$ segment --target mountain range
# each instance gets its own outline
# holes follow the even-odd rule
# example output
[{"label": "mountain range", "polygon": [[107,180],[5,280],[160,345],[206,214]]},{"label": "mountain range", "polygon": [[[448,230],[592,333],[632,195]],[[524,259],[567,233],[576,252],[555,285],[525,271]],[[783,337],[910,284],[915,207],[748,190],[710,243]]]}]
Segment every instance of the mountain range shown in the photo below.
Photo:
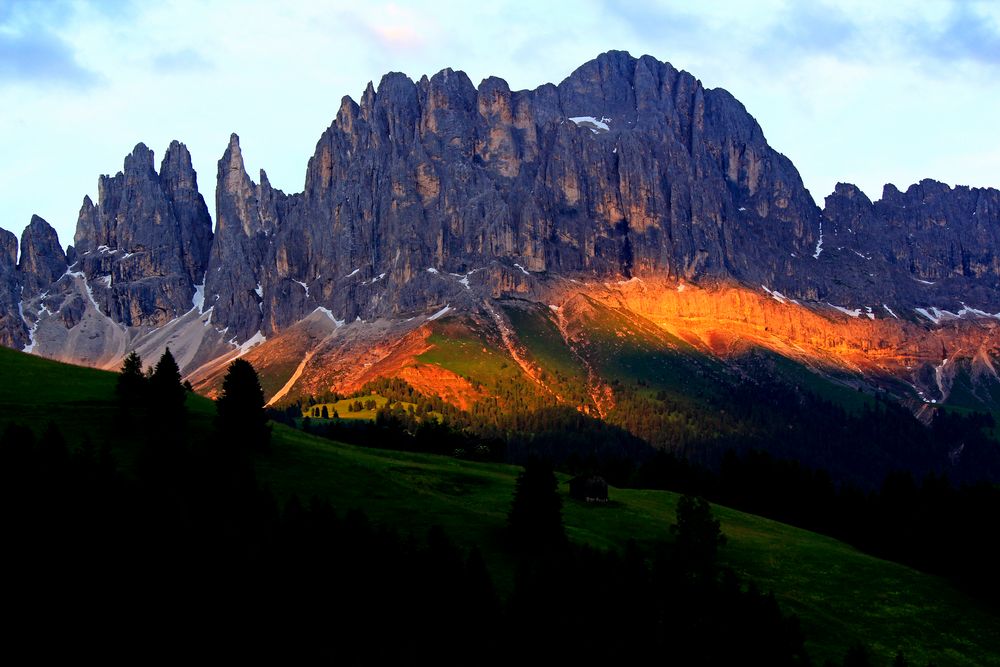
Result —
[{"label": "mountain range", "polygon": [[611,51],[583,65],[561,83],[517,92],[494,76],[475,86],[465,73],[448,69],[415,82],[399,72],[387,74],[356,101],[346,97],[307,163],[303,192],[288,194],[273,188],[262,170],[255,181],[246,173],[239,138],[233,134],[217,165],[214,222],[184,144],[172,141],[157,169],[152,150],[139,143],[116,175],[99,177],[97,202],[84,196],[72,245],[64,250],[52,226],[35,215],[20,237],[0,229],[0,344],[47,357],[111,369],[132,349],[153,362],[168,345],[196,390],[212,395],[229,361],[244,354],[259,370],[270,403],[357,389],[378,378],[398,378],[465,411],[486,400],[506,406],[504,383],[517,385],[542,401],[608,419],[637,386],[689,396],[701,385],[752,380],[760,367],[805,369],[792,383],[889,395],[927,421],[941,404],[990,412],[1000,406],[996,366],[1000,349],[1000,191],[922,181],[903,190],[887,184],[877,202],[844,182],[817,207],[790,159],[770,147],[759,124],[733,96],[649,56]]}]

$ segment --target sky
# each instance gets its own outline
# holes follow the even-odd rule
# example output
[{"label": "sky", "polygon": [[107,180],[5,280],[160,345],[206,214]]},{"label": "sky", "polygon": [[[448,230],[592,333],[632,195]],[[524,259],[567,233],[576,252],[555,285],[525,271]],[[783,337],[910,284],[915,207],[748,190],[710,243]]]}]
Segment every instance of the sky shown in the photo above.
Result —
[{"label": "sky", "polygon": [[878,1],[708,0],[600,0],[495,2],[350,2],[167,0],[0,0],[0,226],[19,234],[36,213],[56,227],[63,245],[70,245],[83,195],[97,199],[97,176],[119,172],[125,156],[140,140],[156,152],[157,167],[170,140],[182,140],[190,148],[201,191],[214,214],[215,168],[232,132],[238,132],[250,177],[264,167],[272,184],[288,192],[302,191],[307,162],[322,131],[331,124],[344,95],[359,99],[367,83],[399,70],[414,79],[449,67],[466,72],[475,83],[496,74],[517,90],[560,81],[585,62],[612,48],[651,56],[693,73],[708,88],[723,87],[736,96],[759,122],[771,146],[791,158],[819,206],[837,182],[853,182],[877,200],[886,182],[901,188],[928,177],[953,185],[1000,186],[1000,2],[961,0]]}]

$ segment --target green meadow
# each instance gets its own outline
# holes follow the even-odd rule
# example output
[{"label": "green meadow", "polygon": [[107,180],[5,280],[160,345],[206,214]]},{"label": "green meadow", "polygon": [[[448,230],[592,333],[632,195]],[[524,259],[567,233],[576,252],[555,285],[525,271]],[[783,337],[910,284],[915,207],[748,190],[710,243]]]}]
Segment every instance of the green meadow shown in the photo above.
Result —
[{"label": "green meadow", "polygon": [[[715,511],[729,540],[721,552],[722,562],[776,595],[785,610],[799,615],[814,662],[841,660],[848,646],[861,641],[874,649],[877,664],[888,664],[900,648],[912,665],[1000,665],[999,618],[941,579],[866,555],[836,540],[759,517],[717,506]],[[441,525],[457,543],[480,545],[501,591],[511,588],[513,565],[502,546],[503,530],[519,467],[470,462],[447,457],[362,448],[327,441],[275,424],[271,452],[256,459],[258,478],[281,498],[319,496],[329,499],[338,509],[362,508],[375,522],[418,535],[433,525]],[[60,426],[70,443],[115,436],[118,420],[114,397],[115,374],[61,364],[0,348],[0,427],[15,421],[42,431],[50,421]],[[650,547],[669,540],[678,495],[661,491],[610,489],[610,503],[596,507],[569,499],[566,477],[561,477],[565,525],[572,541],[615,550],[631,538]],[[190,427],[208,435],[214,411],[211,401],[194,395],[189,396]],[[117,452],[121,465],[128,466],[129,452]]]}]

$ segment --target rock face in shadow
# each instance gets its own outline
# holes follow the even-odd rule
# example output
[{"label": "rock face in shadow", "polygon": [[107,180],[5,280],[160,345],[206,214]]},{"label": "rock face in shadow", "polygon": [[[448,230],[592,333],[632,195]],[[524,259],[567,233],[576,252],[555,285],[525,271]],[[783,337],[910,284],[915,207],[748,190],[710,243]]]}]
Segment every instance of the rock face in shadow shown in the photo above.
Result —
[{"label": "rock face in shadow", "polygon": [[18,247],[17,237],[9,231],[0,228],[0,345],[21,350],[28,340],[28,331],[21,313],[21,276],[17,269]]},{"label": "rock face in shadow", "polygon": [[359,104],[345,98],[334,122],[322,135],[307,170],[304,193],[288,196],[272,190],[263,176],[258,186],[244,173],[238,143],[232,141],[220,164],[217,198],[217,239],[206,292],[208,305],[216,305],[216,321],[232,327],[242,341],[259,329],[267,334],[285,327],[322,305],[344,320],[390,317],[444,303],[466,287],[454,279],[478,271],[470,280],[490,285],[496,291],[524,291],[527,272],[610,277],[657,275],[688,279],[731,277],[772,284],[791,271],[789,252],[775,253],[776,246],[805,256],[816,241],[821,217],[790,161],[769,148],[759,126],[725,90],[706,91],[694,77],[655,60],[612,51],[581,67],[560,85],[513,93],[502,79],[489,78],[477,89],[464,73],[447,70],[415,82],[396,72],[384,76],[377,89],[369,85]]},{"label": "rock face in shadow", "polygon": [[[513,92],[501,78],[489,77],[476,87],[464,73],[447,69],[416,81],[395,72],[368,86],[359,102],[344,98],[333,122],[321,135],[306,169],[303,192],[288,195],[273,188],[262,170],[256,184],[246,172],[239,138],[233,135],[217,167],[215,233],[185,145],[173,141],[156,172],[152,152],[140,143],[126,159],[121,173],[100,178],[97,204],[85,197],[69,259],[71,274],[99,311],[124,330],[149,332],[195,309],[233,347],[283,331],[319,309],[337,322],[403,319],[460,303],[505,296],[539,297],[546,279],[619,282],[634,278],[712,284],[731,281],[805,302],[827,303],[874,318],[901,317],[932,323],[917,311],[1000,311],[1000,260],[997,256],[1000,192],[924,181],[902,192],[889,185],[876,203],[852,185],[839,184],[819,210],[790,160],[770,147],[754,117],[725,89],[705,89],[694,76],[655,59],[612,50],[583,65],[560,84]],[[67,260],[47,224],[33,220],[22,241],[20,265],[0,258],[0,298],[7,314],[0,322],[0,343],[24,345],[32,322],[9,315],[22,296],[36,298],[67,272]],[[72,327],[74,307],[56,311]],[[7,259],[10,238],[1,238]]]},{"label": "rock face in shadow", "polygon": [[25,297],[33,296],[48,289],[55,282],[67,271],[66,256],[59,244],[57,233],[50,224],[35,214],[22,234],[20,256],[18,268]]},{"label": "rock face in shadow", "polygon": [[965,305],[994,312],[1000,311],[1000,203],[1000,191],[990,188],[950,187],[942,183],[926,179],[902,192],[891,184],[885,186],[881,199],[873,203],[855,185],[838,184],[834,193],[827,197],[824,216],[831,258],[839,259],[839,265],[828,268],[827,279],[831,287],[838,279],[843,283],[853,279],[853,289],[860,299],[869,303],[897,304],[903,307],[935,307],[957,312]]},{"label": "rock face in shadow", "polygon": [[85,197],[79,216],[74,242],[76,269],[83,272],[91,286],[103,286],[95,297],[112,319],[126,326],[156,326],[166,323],[191,309],[196,285],[204,282],[212,239],[211,220],[206,204],[198,190],[196,177],[187,147],[175,141],[169,145],[158,173],[154,170],[154,153],[141,143],[125,159],[123,171],[112,177],[102,176],[99,180],[98,204]]},{"label": "rock face in shadow", "polygon": [[272,191],[262,171],[260,186],[254,184],[246,173],[237,135],[232,134],[230,143],[218,165],[218,176],[216,194],[216,224],[215,241],[212,247],[205,287],[208,297],[206,306],[213,308],[213,319],[229,329],[234,339],[241,342],[248,339],[261,329],[264,314],[262,281],[275,271],[264,263],[270,244],[270,235],[277,223],[273,199],[284,199],[281,193]]}]

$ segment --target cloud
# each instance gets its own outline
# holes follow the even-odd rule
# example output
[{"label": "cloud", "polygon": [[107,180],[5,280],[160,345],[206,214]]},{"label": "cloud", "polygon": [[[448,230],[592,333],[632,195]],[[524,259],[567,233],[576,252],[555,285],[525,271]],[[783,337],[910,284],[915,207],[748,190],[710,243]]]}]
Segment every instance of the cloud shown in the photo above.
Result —
[{"label": "cloud", "polygon": [[422,14],[416,11],[391,3],[380,8],[377,13],[377,18],[368,19],[366,26],[374,38],[385,48],[392,51],[411,51],[423,49],[428,43],[428,38],[434,31],[434,27],[427,14]]},{"label": "cloud", "polygon": [[763,53],[772,58],[786,58],[790,55],[818,54],[841,54],[859,32],[858,28],[849,16],[839,9],[826,4],[809,2],[803,3],[796,2],[788,5],[786,10],[780,14],[757,48],[758,53]]},{"label": "cloud", "polygon": [[85,68],[78,63],[73,52],[65,42],[55,35],[43,29],[24,33],[0,33],[0,82],[20,82],[44,84],[58,83],[74,87],[88,87],[98,82],[100,78],[97,74]]},{"label": "cloud", "polygon": [[[655,43],[685,43],[703,37],[708,27],[705,18],[667,6],[653,0],[636,0],[632,2],[620,2],[616,0],[601,0],[601,8],[604,15],[610,18],[622,19],[637,36]],[[642,54],[631,54],[637,56]]]},{"label": "cloud", "polygon": [[173,73],[185,73],[193,71],[200,71],[211,69],[212,65],[205,57],[195,50],[188,48],[175,51],[165,52],[155,55],[151,61],[151,67],[157,72],[166,74]]},{"label": "cloud", "polygon": [[99,76],[79,63],[73,50],[67,42],[54,31],[52,27],[65,23],[67,15],[63,10],[69,9],[62,3],[24,3],[4,2],[0,1],[0,84],[13,82],[45,85],[60,84],[72,87],[88,87],[100,81]]},{"label": "cloud", "polygon": [[936,58],[947,61],[971,61],[989,65],[1000,65],[1000,30],[979,9],[975,3],[962,1],[953,2],[942,27],[928,21],[913,25],[909,32],[912,47],[919,51],[923,51]]}]

